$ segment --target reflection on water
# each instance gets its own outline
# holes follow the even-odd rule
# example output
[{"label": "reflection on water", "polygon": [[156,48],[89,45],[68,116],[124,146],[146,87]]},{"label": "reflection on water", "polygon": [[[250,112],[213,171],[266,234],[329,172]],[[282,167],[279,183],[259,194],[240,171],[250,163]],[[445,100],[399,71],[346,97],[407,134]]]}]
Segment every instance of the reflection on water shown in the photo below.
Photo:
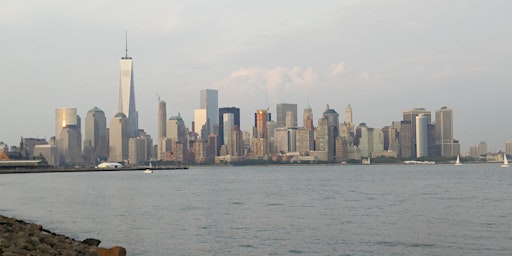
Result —
[{"label": "reflection on water", "polygon": [[79,239],[94,237],[103,241],[102,246],[120,245],[127,248],[129,255],[408,255],[509,255],[512,250],[512,215],[510,211],[512,203],[512,172],[490,164],[468,166],[439,165],[419,166],[391,165],[359,166],[282,166],[192,168],[188,170],[155,171],[152,175],[137,172],[26,174],[0,175],[0,214],[17,217],[40,223],[47,229]]}]

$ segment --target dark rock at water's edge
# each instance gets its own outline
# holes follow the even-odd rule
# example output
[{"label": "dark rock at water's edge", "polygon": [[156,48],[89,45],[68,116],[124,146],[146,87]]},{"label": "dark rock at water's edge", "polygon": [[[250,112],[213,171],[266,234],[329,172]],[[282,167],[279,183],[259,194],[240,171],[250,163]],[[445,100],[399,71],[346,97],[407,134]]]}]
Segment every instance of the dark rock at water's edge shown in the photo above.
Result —
[{"label": "dark rock at water's edge", "polygon": [[97,247],[101,241],[93,238],[89,238],[81,242],[65,236],[54,233],[45,229],[40,225],[31,223],[27,223],[21,220],[0,215],[0,255],[6,256],[21,255],[75,255],[98,256],[126,256],[126,249],[117,246],[109,249]]}]

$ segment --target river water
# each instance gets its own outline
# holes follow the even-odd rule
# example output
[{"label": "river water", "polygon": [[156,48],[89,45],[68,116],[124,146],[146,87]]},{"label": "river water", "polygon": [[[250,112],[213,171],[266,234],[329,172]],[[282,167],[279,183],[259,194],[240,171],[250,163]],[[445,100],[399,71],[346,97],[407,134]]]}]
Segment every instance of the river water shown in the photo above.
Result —
[{"label": "river water", "polygon": [[44,228],[81,240],[91,237],[100,239],[104,247],[119,245],[125,247],[130,255],[398,255],[512,255],[512,169],[505,169],[493,164],[467,164],[462,166],[444,165],[377,165],[365,166],[343,165],[309,166],[193,167],[187,170],[164,170],[145,175],[142,171],[74,173],[16,174],[0,175],[0,214],[42,224]]}]

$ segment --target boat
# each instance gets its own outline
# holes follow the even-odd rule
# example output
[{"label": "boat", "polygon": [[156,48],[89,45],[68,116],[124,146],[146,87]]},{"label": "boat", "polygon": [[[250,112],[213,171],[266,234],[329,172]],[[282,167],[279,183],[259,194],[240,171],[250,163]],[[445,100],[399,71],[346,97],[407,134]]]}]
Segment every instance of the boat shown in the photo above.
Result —
[{"label": "boat", "polygon": [[363,165],[370,165],[371,164],[371,160],[369,156],[367,159],[363,159],[362,162]]},{"label": "boat", "polygon": [[505,168],[510,166],[509,165],[506,153],[504,155],[504,160],[502,165],[500,166],[503,167]]},{"label": "boat", "polygon": [[459,166],[463,164],[460,162],[460,158],[458,154],[457,157],[456,161],[454,165]]},{"label": "boat", "polygon": [[143,172],[146,173],[153,173],[152,165],[150,161],[148,168]]}]

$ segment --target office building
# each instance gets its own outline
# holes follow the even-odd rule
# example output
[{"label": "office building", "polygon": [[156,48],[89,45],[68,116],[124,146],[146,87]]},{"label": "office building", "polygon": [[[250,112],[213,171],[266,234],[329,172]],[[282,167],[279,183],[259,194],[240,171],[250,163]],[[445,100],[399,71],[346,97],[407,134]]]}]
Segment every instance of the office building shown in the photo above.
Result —
[{"label": "office building", "polygon": [[127,160],[129,155],[128,149],[129,133],[129,123],[128,119],[124,113],[119,112],[112,118],[109,127],[109,156],[108,161],[113,162],[121,162]]},{"label": "office building", "polygon": [[132,57],[129,57],[127,47],[125,48],[126,55],[120,59],[120,70],[119,91],[119,95],[118,112],[124,114],[127,119],[128,131],[127,135],[131,138],[138,137],[138,114],[136,110],[135,98],[134,83],[133,61]]},{"label": "office building", "polygon": [[194,133],[196,133],[200,139],[205,140],[206,140],[208,135],[211,133],[210,126],[208,122],[207,109],[195,109],[194,112]]},{"label": "office building", "polygon": [[224,113],[222,118],[223,122],[222,126],[223,130],[222,133],[224,138],[219,141],[222,141],[222,145],[226,146],[228,150],[228,153],[231,154],[229,150],[231,147],[231,131],[235,124],[234,119],[234,114],[232,113]]},{"label": "office building", "polygon": [[313,113],[311,106],[310,107],[309,102],[304,110],[303,115],[303,125],[307,130],[312,131],[314,130],[314,126]]},{"label": "office building", "polygon": [[416,116],[416,145],[417,143],[416,150],[416,156],[417,158],[424,157],[428,156],[428,127],[427,118],[424,114],[420,114]]},{"label": "office building", "polygon": [[456,140],[454,140],[453,127],[453,111],[447,107],[443,107],[435,112],[435,142],[437,150],[438,155],[445,157],[452,157],[456,156],[460,154],[460,146]]},{"label": "office building", "polygon": [[166,115],[166,101],[162,100],[159,99],[158,112],[158,139],[160,139],[166,137],[167,113]]},{"label": "office building", "polygon": [[[225,145],[224,140],[225,135],[224,132],[224,126],[223,128],[224,122],[224,114],[229,113],[233,114],[233,125],[240,127],[240,109],[235,107],[226,107],[222,108],[219,108],[219,146]],[[218,150],[220,151],[220,147]]]},{"label": "office building", "polygon": [[108,138],[106,120],[105,114],[100,108],[95,107],[88,111],[85,120],[85,133],[83,146],[85,161],[89,163],[96,164],[98,159],[103,160],[108,160]]},{"label": "office building", "polygon": [[287,114],[289,111],[292,119],[293,117],[293,123],[288,126],[291,127],[296,127],[297,125],[297,104],[285,103],[281,103],[276,105],[276,118],[277,126],[280,127],[285,127],[286,125]]},{"label": "office building", "polygon": [[56,141],[60,165],[71,165],[82,164],[83,160],[82,157],[81,124],[80,118],[77,114],[77,108],[60,108],[56,110],[56,123],[55,127],[56,133]]},{"label": "office building", "polygon": [[403,112],[403,121],[406,121],[410,126],[410,134],[402,132],[400,135],[401,143],[403,143],[401,150],[401,158],[416,158],[417,145],[416,138],[416,118],[419,114],[423,114],[427,119],[427,124],[431,124],[431,112],[422,108],[414,108],[414,109]]},{"label": "office building", "polygon": [[211,89],[205,89],[200,91],[200,109],[206,109],[206,120],[208,124],[208,132],[206,135],[208,136],[209,133],[213,133],[218,134],[219,124],[219,119],[218,96],[218,91]]}]

